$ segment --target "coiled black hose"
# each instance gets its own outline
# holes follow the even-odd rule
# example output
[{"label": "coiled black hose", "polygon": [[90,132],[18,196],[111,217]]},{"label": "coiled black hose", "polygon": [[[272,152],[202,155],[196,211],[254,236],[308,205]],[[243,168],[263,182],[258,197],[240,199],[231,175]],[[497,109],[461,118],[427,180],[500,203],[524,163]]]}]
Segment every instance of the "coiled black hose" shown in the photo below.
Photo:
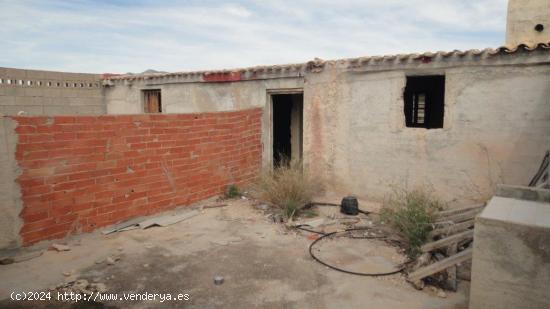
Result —
[{"label": "coiled black hose", "polygon": [[[328,264],[328,263],[323,261],[313,253],[313,248],[317,243],[323,239],[334,235],[341,232],[325,233],[309,229],[302,226],[304,225],[299,225],[294,228],[317,234],[320,234],[321,236],[312,242],[309,247],[309,253],[312,258],[319,263],[334,270],[349,274],[361,276],[369,276],[373,277],[382,276],[386,276],[396,274],[402,272],[405,268],[405,264],[398,269],[393,271],[388,272],[376,273],[370,273],[356,272],[343,269],[333,265]],[[357,239],[383,239],[387,236],[367,236],[355,237],[350,237],[350,238]],[[370,228],[351,228],[343,231],[343,232],[348,233],[355,231],[363,230],[367,230]]]}]

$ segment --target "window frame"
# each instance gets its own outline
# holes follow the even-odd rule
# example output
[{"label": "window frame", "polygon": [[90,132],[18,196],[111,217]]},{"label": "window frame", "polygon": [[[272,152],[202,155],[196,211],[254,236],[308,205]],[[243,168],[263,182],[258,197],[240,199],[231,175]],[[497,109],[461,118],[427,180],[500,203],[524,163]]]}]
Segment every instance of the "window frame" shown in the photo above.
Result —
[{"label": "window frame", "polygon": [[[162,94],[161,89],[142,89],[142,103],[143,101],[142,108],[143,112],[149,114],[162,113]],[[156,95],[158,102],[157,101],[158,104],[157,109],[151,109],[151,104],[149,100]]]},{"label": "window frame", "polygon": [[[445,75],[441,74],[437,75],[406,75],[406,85],[403,94],[403,110],[405,118],[405,127],[412,128],[435,129],[441,129],[444,127],[445,105]],[[424,99],[422,104],[418,104],[422,94]],[[419,113],[420,110],[424,113]]]}]

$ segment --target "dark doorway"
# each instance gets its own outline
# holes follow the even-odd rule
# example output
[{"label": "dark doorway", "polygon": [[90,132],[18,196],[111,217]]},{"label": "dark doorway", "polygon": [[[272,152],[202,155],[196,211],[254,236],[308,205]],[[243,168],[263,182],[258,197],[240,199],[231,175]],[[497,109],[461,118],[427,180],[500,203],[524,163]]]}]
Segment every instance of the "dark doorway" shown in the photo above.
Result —
[{"label": "dark doorway", "polygon": [[303,101],[303,94],[272,94],[273,118],[273,162],[275,167],[295,159],[299,160],[302,156],[302,151]]}]

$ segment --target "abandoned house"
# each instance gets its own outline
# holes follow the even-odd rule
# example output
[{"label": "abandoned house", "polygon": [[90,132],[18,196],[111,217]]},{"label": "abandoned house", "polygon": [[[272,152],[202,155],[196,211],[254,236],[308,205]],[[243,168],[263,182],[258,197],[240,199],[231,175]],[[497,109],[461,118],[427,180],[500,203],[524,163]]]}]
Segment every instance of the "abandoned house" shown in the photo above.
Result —
[{"label": "abandoned house", "polygon": [[[88,74],[0,68],[0,110],[2,114],[0,160],[0,194],[2,198],[0,224],[0,248],[16,248],[98,229],[136,217],[150,215],[193,203],[223,193],[228,185],[246,186],[257,178],[261,170],[280,166],[287,158],[301,160],[305,168],[328,188],[342,196],[352,194],[361,199],[381,202],[394,185],[409,186],[428,184],[451,208],[487,201],[494,196],[498,185],[528,186],[550,144],[550,6],[545,0],[509,2],[507,37],[503,47],[480,50],[446,51],[363,57],[335,60],[315,59],[306,63],[252,67],[234,70],[141,74]],[[548,271],[547,261],[538,265]]]}]

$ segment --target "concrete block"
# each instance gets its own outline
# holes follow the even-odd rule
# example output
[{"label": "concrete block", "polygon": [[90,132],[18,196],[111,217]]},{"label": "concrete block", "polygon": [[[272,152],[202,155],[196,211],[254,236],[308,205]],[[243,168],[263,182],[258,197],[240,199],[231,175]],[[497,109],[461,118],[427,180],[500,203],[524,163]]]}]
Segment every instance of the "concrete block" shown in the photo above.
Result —
[{"label": "concrete block", "polygon": [[106,106],[102,104],[103,105],[99,105],[91,106],[91,114],[99,115],[106,114],[107,112]]},{"label": "concrete block", "polygon": [[68,98],[68,101],[69,105],[74,106],[81,106],[92,105],[97,102],[92,99],[81,97],[77,97],[73,98]]},{"label": "concrete block", "polygon": [[550,190],[540,189],[532,187],[519,186],[503,185],[497,185],[496,195],[501,197],[505,197],[523,200],[537,201],[550,203]]},{"label": "concrete block", "polygon": [[44,115],[69,115],[76,114],[75,110],[71,107],[66,105],[44,105],[43,110]]},{"label": "concrete block", "polygon": [[61,94],[63,97],[74,98],[78,97],[79,95],[79,93],[77,89],[75,88],[69,87],[71,88],[66,88],[62,89]]},{"label": "concrete block", "polygon": [[33,104],[34,105],[44,105],[44,99],[46,99],[42,96],[35,96],[31,97]]},{"label": "concrete block", "polygon": [[103,106],[99,105],[88,105],[86,106],[72,106],[70,107],[72,110],[74,114],[88,115],[92,115],[105,114],[105,110]]},{"label": "concrete block", "polygon": [[472,277],[470,293],[470,309],[501,309],[530,308],[537,309],[550,308],[550,294],[548,290],[550,283],[550,203],[495,196],[491,200],[483,212],[476,219],[474,238],[474,249],[472,267]]},{"label": "concrete block", "polygon": [[50,72],[45,72],[45,78],[54,80],[61,81],[65,80],[68,75],[65,73],[58,72],[54,72],[48,71]]},{"label": "concrete block", "polygon": [[26,78],[26,70],[17,69],[9,68],[5,68],[5,76],[9,78],[22,79]]},{"label": "concrete block", "polygon": [[26,70],[26,77],[27,79],[36,80],[40,80],[44,78],[45,76],[45,71],[35,70]]},{"label": "concrete block", "polygon": [[5,95],[8,96],[15,96],[13,97],[19,96],[23,96],[25,95],[24,90],[22,87],[11,85],[13,86],[7,86],[5,89]]},{"label": "concrete block", "polygon": [[33,105],[33,99],[32,97],[24,96],[18,96],[16,97],[15,98],[15,104],[19,106],[29,105]]},{"label": "concrete block", "polygon": [[24,90],[25,96],[34,96],[36,97],[41,96],[39,97],[44,96],[44,89],[40,87],[25,87]]},{"label": "concrete block", "polygon": [[0,105],[15,105],[16,99],[15,101],[15,97],[11,96],[6,96],[2,95],[1,97],[0,95]]},{"label": "concrete block", "polygon": [[55,87],[50,87],[43,90],[43,92],[44,96],[49,97],[60,97],[61,95],[61,91],[59,88]]},{"label": "concrete block", "polygon": [[23,111],[28,115],[42,115],[44,110],[42,106],[32,106],[34,105],[21,106],[15,105],[17,106],[13,106],[9,105],[11,106],[3,106],[4,110],[3,113],[7,115],[16,115],[20,112]]}]

